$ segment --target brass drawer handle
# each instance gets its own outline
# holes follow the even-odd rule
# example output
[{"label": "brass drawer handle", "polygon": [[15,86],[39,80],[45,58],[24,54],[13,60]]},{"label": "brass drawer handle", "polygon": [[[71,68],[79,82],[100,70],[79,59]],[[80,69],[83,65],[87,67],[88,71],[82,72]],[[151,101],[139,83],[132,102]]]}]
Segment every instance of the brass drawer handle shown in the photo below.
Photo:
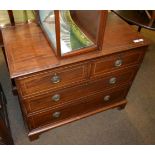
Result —
[{"label": "brass drawer handle", "polygon": [[60,95],[58,94],[56,94],[52,96],[52,100],[56,102],[60,100]]},{"label": "brass drawer handle", "polygon": [[57,111],[56,113],[55,111],[52,115],[53,118],[59,118],[61,114],[61,112]]},{"label": "brass drawer handle", "polygon": [[54,83],[55,84],[60,82],[61,80],[59,76],[55,73],[51,80],[53,84]]},{"label": "brass drawer handle", "polygon": [[117,67],[120,67],[123,63],[124,62],[120,59],[119,59],[117,60],[116,60],[114,64],[116,68]]},{"label": "brass drawer handle", "polygon": [[113,77],[109,79],[109,84],[115,84],[117,80],[116,77]]},{"label": "brass drawer handle", "polygon": [[109,101],[110,99],[110,95],[106,95],[104,98],[104,101]]}]

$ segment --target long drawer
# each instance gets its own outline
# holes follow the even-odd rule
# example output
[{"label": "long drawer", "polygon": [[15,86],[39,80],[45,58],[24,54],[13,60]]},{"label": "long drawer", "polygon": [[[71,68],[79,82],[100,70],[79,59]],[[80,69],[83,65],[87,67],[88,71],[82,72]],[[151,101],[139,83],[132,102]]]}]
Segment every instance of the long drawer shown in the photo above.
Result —
[{"label": "long drawer", "polygon": [[50,71],[46,71],[32,75],[21,78],[17,80],[19,85],[20,85],[20,91],[22,96],[27,96],[42,92],[44,92],[48,90],[54,90],[64,86],[72,85],[74,83],[79,83],[85,81],[87,76],[87,64],[85,63],[81,63],[83,64],[74,65],[67,67],[63,67],[58,69],[54,69]]},{"label": "long drawer", "polygon": [[115,71],[106,75],[105,77],[97,80],[92,81],[88,83],[84,83],[84,84],[68,88],[57,91],[46,93],[47,94],[37,96],[32,98],[28,98],[23,101],[24,104],[28,113],[37,112],[35,111],[47,109],[53,107],[58,106],[61,104],[67,104],[67,102],[71,102],[71,101],[79,99],[96,93],[102,91],[106,91],[104,90],[130,83],[132,80],[137,69],[137,66],[133,67],[131,67],[127,70]]},{"label": "long drawer", "polygon": [[116,102],[120,101],[124,99],[127,93],[128,89],[128,87],[124,87],[126,88],[116,89],[114,89],[110,91],[105,92],[101,92],[95,95],[89,97],[84,100],[79,101],[75,102],[74,103],[67,106],[64,106],[50,110],[49,110],[45,112],[39,113],[29,117],[27,118],[30,130],[36,128],[49,124],[56,123],[60,122],[66,119],[72,118],[73,117],[77,117],[84,113],[98,109],[109,105],[115,102]]},{"label": "long drawer", "polygon": [[142,61],[144,54],[143,48],[142,50],[141,48],[139,49],[132,50],[118,54],[113,55],[102,58],[97,59],[93,61],[92,66],[91,74],[91,78],[100,77],[104,76],[105,73],[113,70],[119,69],[133,65],[138,64]]}]

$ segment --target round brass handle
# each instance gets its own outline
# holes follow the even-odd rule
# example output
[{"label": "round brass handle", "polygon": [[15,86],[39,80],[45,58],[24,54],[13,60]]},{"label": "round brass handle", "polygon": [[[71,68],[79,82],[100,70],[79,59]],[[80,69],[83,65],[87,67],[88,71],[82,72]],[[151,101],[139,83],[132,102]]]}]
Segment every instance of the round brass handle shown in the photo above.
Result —
[{"label": "round brass handle", "polygon": [[110,99],[110,95],[106,95],[104,98],[104,101],[109,101]]},{"label": "round brass handle", "polygon": [[117,67],[120,67],[122,65],[123,61],[121,59],[117,59],[119,60],[116,60],[114,64],[116,68]]},{"label": "round brass handle", "polygon": [[53,84],[54,83],[55,84],[60,82],[61,81],[60,77],[56,74],[55,73],[51,80]]},{"label": "round brass handle", "polygon": [[56,102],[60,100],[60,95],[58,94],[56,94],[52,96],[52,100]]},{"label": "round brass handle", "polygon": [[116,77],[113,77],[109,79],[109,84],[115,84],[117,80]]},{"label": "round brass handle", "polygon": [[52,117],[57,118],[59,118],[61,114],[61,112],[57,111],[58,112],[54,112],[52,115]]}]

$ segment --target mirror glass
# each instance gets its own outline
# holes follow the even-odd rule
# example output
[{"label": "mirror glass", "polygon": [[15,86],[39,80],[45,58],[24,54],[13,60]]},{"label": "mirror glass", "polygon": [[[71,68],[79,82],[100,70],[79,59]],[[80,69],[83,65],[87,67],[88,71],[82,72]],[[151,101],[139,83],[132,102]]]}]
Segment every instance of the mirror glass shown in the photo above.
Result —
[{"label": "mirror glass", "polygon": [[55,15],[53,10],[41,10],[39,11],[39,15],[41,23],[41,24],[47,35],[50,41],[53,45],[55,49],[56,47],[56,39],[55,24]]},{"label": "mirror glass", "polygon": [[80,27],[79,26],[74,15],[75,15],[73,10],[72,12],[68,10],[62,10],[64,11],[60,11],[59,15],[60,21],[60,35],[61,41],[60,39],[61,45],[61,52],[62,56],[63,54],[77,50],[94,45],[93,41],[89,38],[82,28]]}]

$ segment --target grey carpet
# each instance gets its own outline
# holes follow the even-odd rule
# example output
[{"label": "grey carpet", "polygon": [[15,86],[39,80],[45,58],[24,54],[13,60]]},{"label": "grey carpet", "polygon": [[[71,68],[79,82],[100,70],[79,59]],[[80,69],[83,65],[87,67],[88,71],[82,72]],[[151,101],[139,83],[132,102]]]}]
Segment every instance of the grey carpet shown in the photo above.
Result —
[{"label": "grey carpet", "polygon": [[27,136],[22,117],[17,97],[13,97],[11,90],[10,82],[8,77],[8,73],[7,69],[2,52],[0,50],[0,80],[7,98],[8,104],[7,104],[9,116],[10,123],[13,137],[15,144],[23,144],[27,145],[34,144],[94,144],[155,144],[155,32],[143,30],[143,34],[150,39],[152,39],[153,43],[149,48],[141,67],[132,86],[128,95],[128,103],[125,109],[121,111],[116,110],[118,109],[109,110],[81,120],[59,127],[42,134],[38,140],[30,142]]}]

